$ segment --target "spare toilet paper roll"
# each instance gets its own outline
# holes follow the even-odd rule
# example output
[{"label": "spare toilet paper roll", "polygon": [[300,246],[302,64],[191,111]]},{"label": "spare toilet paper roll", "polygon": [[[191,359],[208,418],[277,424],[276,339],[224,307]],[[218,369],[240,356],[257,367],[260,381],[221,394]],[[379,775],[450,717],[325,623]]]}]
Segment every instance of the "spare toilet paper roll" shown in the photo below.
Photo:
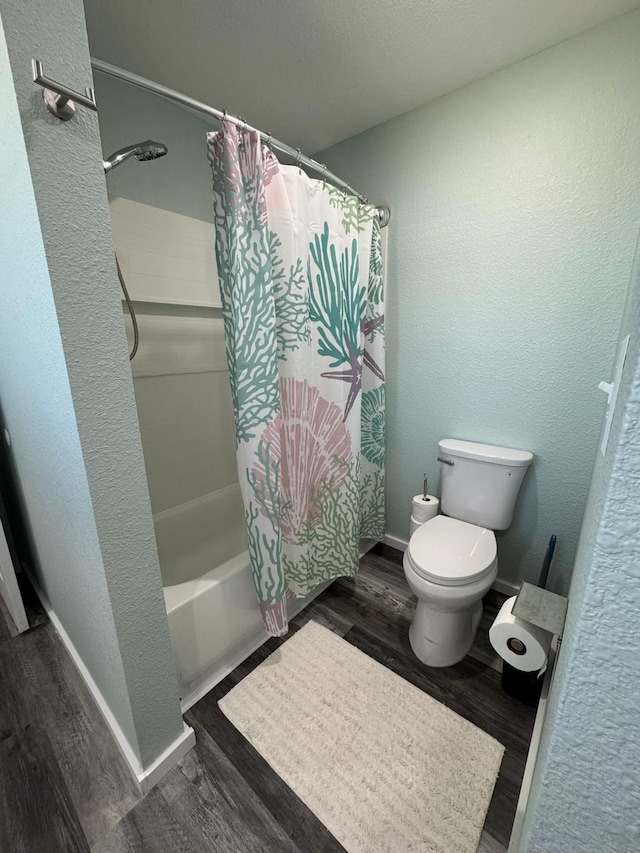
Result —
[{"label": "spare toilet paper roll", "polygon": [[516,597],[506,599],[489,630],[489,636],[491,644],[498,654],[508,663],[516,669],[525,672],[531,672],[538,671],[545,667],[552,638],[551,634],[513,615],[512,610]]},{"label": "spare toilet paper roll", "polygon": [[434,496],[428,495],[425,501],[423,495],[416,495],[412,501],[412,511],[410,529],[411,536],[417,528],[434,517],[439,513],[439,500]]},{"label": "spare toilet paper roll", "polygon": [[429,520],[437,515],[439,511],[439,499],[431,495],[427,495],[427,500],[424,499],[423,495],[415,495],[412,500],[412,515],[419,521],[423,523]]}]

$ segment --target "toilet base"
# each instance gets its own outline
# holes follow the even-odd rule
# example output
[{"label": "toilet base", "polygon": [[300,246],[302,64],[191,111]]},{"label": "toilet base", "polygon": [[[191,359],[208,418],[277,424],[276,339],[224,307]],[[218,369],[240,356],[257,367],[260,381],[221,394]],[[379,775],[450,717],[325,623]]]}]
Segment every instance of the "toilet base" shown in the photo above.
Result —
[{"label": "toilet base", "polygon": [[467,609],[452,611],[437,610],[419,599],[417,605],[416,612],[409,631],[409,638],[412,649],[421,662],[428,666],[443,667],[454,665],[463,659],[469,652],[473,644],[483,611],[481,599]]}]

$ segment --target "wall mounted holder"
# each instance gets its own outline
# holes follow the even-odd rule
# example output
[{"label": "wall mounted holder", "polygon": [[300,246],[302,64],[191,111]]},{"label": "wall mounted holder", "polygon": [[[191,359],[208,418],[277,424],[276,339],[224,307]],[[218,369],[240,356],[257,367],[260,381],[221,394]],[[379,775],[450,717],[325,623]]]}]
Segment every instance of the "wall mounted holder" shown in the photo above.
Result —
[{"label": "wall mounted holder", "polygon": [[85,96],[45,76],[42,62],[32,58],[33,81],[38,85],[43,87],[43,97],[49,111],[59,119],[67,121],[75,115],[76,103],[97,112],[97,107],[94,90],[89,87],[85,87]]},{"label": "wall mounted holder", "polygon": [[563,632],[568,602],[567,598],[536,586],[527,582],[523,582],[518,593],[512,608],[513,615],[561,638]]}]

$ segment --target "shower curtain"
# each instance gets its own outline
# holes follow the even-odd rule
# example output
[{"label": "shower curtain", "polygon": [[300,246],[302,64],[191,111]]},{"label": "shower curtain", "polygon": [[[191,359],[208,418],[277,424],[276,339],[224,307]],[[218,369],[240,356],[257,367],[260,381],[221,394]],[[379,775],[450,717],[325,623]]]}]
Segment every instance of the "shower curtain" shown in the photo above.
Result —
[{"label": "shower curtain", "polygon": [[384,316],[381,238],[375,209],[318,180],[311,179],[297,167],[281,165],[256,132],[241,131],[227,123],[220,132],[208,134],[208,152],[213,175],[216,251],[237,441],[237,457],[253,579],[267,632],[275,637],[287,632],[287,597],[308,595],[321,582],[357,572],[360,538],[382,538],[385,531],[384,490],[385,445]]}]

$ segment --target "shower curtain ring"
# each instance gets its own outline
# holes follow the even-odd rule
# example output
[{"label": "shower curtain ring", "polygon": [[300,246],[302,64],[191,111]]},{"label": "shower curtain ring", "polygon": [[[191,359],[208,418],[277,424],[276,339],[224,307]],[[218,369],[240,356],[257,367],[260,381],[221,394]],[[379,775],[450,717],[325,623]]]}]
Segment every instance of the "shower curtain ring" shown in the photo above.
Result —
[{"label": "shower curtain ring", "polygon": [[265,143],[269,150],[272,150],[271,146],[272,138],[272,134],[273,133],[269,132],[268,135],[266,143]]},{"label": "shower curtain ring", "polygon": [[295,162],[299,170],[301,167],[301,158],[302,154],[300,148],[296,148],[296,157]]},{"label": "shower curtain ring", "polygon": [[325,181],[326,179],[326,174],[327,168],[326,164],[321,164],[322,166],[321,176],[321,180]]},{"label": "shower curtain ring", "polygon": [[223,112],[222,120],[221,120],[223,125],[227,118],[227,109],[224,109]]}]

